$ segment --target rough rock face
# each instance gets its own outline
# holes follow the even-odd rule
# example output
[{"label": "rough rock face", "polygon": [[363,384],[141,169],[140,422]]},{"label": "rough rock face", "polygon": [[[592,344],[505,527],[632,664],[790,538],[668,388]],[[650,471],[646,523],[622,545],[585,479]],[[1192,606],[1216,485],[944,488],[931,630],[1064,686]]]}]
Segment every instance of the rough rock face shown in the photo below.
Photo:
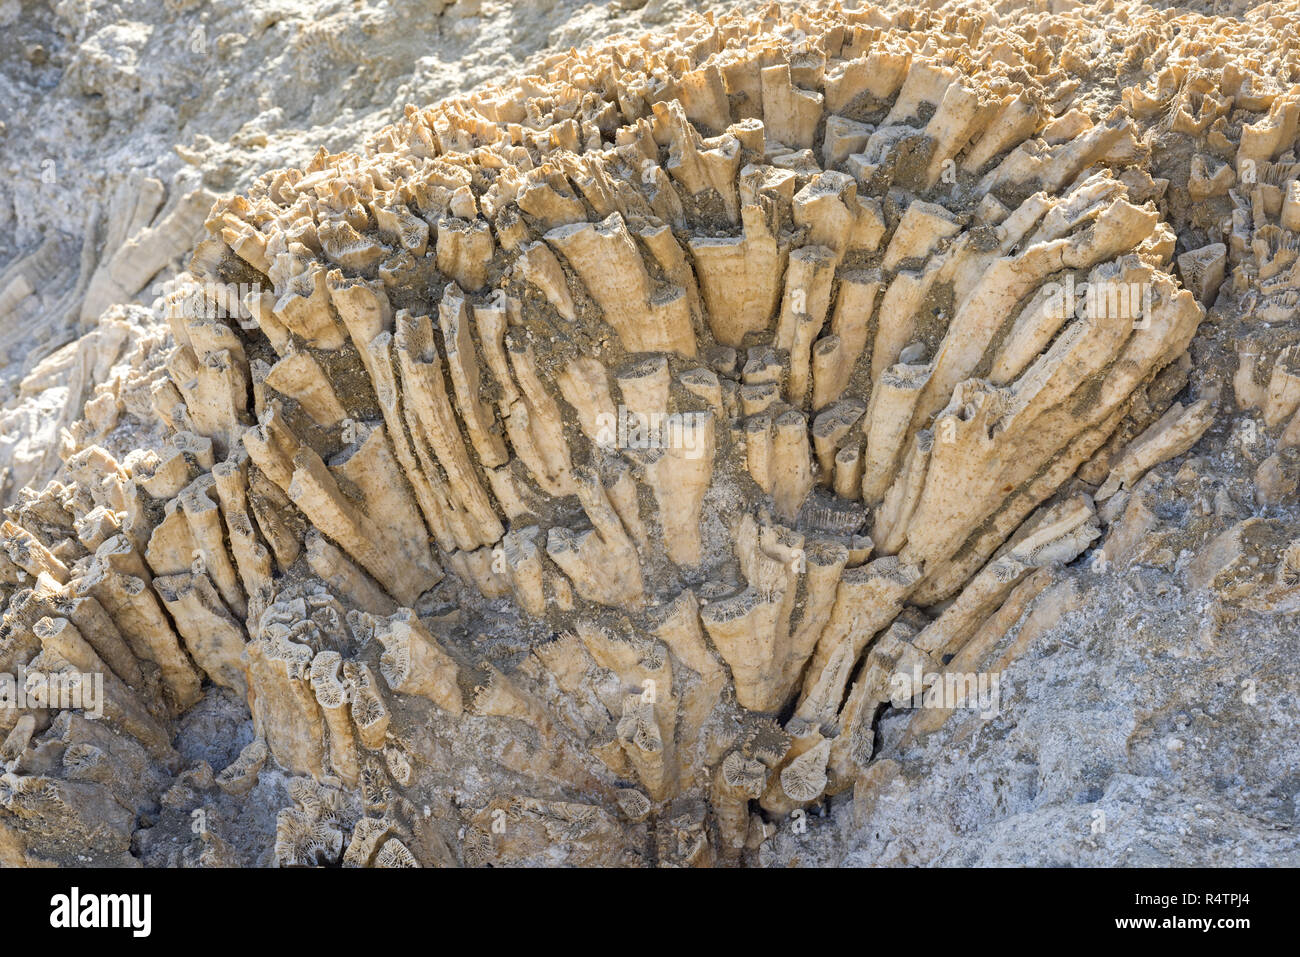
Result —
[{"label": "rough rock face", "polygon": [[[108,422],[121,399],[103,392],[70,431],[58,480],[20,493],[3,527],[1,670],[104,676],[103,718],[52,706],[1,709],[0,861],[391,866],[542,863],[664,865],[1114,860],[1145,831],[1128,811],[1172,798],[1169,776],[1203,777],[1212,807],[1249,794],[1264,820],[1286,821],[1297,756],[1270,752],[1271,773],[1290,778],[1263,796],[1246,758],[1203,755],[1210,720],[1239,696],[1268,751],[1294,729],[1294,691],[1274,655],[1242,649],[1250,627],[1274,634],[1300,604],[1300,531],[1295,520],[1300,393],[1295,337],[1300,219],[1294,5],[1230,21],[1111,3],[1099,12],[1036,13],[769,7],[551,57],[537,73],[417,110],[368,138],[363,154],[320,151],[304,169],[278,169],[210,205],[204,238],[160,305],[174,344],[164,363],[132,362],[136,387],[171,435],[125,452]],[[1131,709],[1099,721],[1091,759],[1044,764],[1028,748],[1070,754],[1071,720],[1087,724],[1131,668],[1139,676]],[[1181,620],[1083,680],[1064,656],[1114,642],[1107,621],[1141,633],[1173,614]],[[1231,844],[1153,845],[1150,860],[1232,861]],[[933,776],[969,747],[965,776],[1002,775],[956,794]],[[1143,695],[1169,697],[1173,670],[1187,700],[1149,703],[1136,728],[1126,722]],[[1252,467],[1184,458],[1202,439]],[[1234,401],[1248,430],[1215,424]],[[1029,808],[1031,838],[1008,838]],[[1085,850],[1060,834],[1076,818]],[[966,841],[984,814],[999,826]],[[948,823],[918,810],[941,801]]]}]

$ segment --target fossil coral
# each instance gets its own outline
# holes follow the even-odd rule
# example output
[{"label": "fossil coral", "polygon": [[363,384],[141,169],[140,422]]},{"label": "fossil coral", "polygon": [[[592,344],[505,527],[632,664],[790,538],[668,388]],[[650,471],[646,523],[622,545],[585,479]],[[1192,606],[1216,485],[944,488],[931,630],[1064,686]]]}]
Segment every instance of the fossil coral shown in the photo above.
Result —
[{"label": "fossil coral", "polygon": [[[1104,112],[1075,99],[1091,58],[1075,14],[1026,19],[772,9],[752,18],[695,19],[668,34],[553,58],[543,72],[419,111],[372,137],[363,155],[319,153],[307,168],[278,170],[211,207],[206,238],[165,307],[176,346],[152,393],[171,445],[117,459],[90,443],[69,457],[71,480],[25,496],[3,528],[7,596],[0,657],[14,667],[46,656],[114,675],[113,746],[175,764],[163,729],[213,684],[248,702],[256,739],[215,781],[230,794],[246,791],[267,762],[297,776],[273,842],[278,864],[396,865],[536,860],[561,844],[582,860],[733,863],[763,842],[766,822],[853,788],[871,762],[874,712],[891,698],[890,675],[972,666],[1051,580],[1046,570],[1082,555],[1152,466],[1189,449],[1213,421],[1213,402],[1173,403],[1187,376],[1186,350],[1221,284],[1257,282],[1260,311],[1294,306],[1298,94],[1257,91],[1215,44],[1224,21],[1193,20],[1174,39],[1156,14],[1133,29],[1133,56],[1151,56],[1156,75]],[[106,791],[129,804],[134,782],[77,783],[79,770],[40,745],[84,733],[66,711],[10,721],[0,799],[0,861],[51,855],[31,817],[45,801],[79,809]],[[1143,132],[1154,117],[1201,143],[1191,198],[1233,204],[1225,236],[1177,256]],[[473,813],[415,807],[431,740],[494,726],[481,759],[511,783]],[[1254,385],[1267,427],[1296,429],[1300,396],[1293,346]],[[1205,580],[1222,579],[1258,534],[1246,527],[1205,560]]]}]

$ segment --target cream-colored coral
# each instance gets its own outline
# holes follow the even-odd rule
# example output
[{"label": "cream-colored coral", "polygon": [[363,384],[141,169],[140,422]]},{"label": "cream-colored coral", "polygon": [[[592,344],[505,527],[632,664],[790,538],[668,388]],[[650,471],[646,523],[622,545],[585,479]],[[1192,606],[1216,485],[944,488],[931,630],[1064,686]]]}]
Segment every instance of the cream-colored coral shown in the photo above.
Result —
[{"label": "cream-colored coral", "polygon": [[[1211,397],[1180,405],[1165,384],[1225,281],[1257,283],[1261,314],[1294,306],[1296,93],[1233,108],[1234,74],[1196,72],[1224,21],[1190,19],[1164,46],[1157,76],[1108,111],[1073,96],[1085,57],[1077,13],[1006,21],[834,9],[689,21],[655,44],[619,41],[551,60],[539,74],[406,115],[354,154],[320,152],[305,169],[277,170],[213,206],[190,281],[168,304],[176,345],[159,399],[185,436],[159,454],[123,463],[99,451],[84,496],[49,488],[3,525],[6,594],[44,582],[50,597],[10,598],[0,660],[22,662],[95,620],[118,631],[67,644],[161,703],[161,721],[196,701],[199,676],[247,698],[257,739],[217,780],[228,792],[246,792],[266,759],[314,784],[280,815],[274,856],[280,864],[416,865],[443,854],[410,803],[423,772],[417,729],[487,723],[509,741],[490,760],[538,789],[571,788],[592,803],[506,797],[478,813],[459,850],[466,864],[539,854],[544,832],[582,843],[657,816],[662,862],[736,861],[751,844],[750,801],[779,817],[849,787],[871,758],[872,716],[897,668],[973,663],[1009,625],[998,609],[1032,605],[1053,568],[1076,559],[1101,533],[1098,503],[1126,495],[1151,467],[1190,448],[1214,421]],[[1233,192],[1229,235],[1184,251],[1154,201],[1142,131],[1161,114],[1229,161],[1291,172],[1284,193]],[[1238,397],[1278,430],[1300,417],[1292,351],[1277,359],[1264,386],[1247,356]],[[494,649],[486,617],[508,607],[521,625],[526,653]],[[200,316],[201,289],[234,275],[258,291]],[[148,702],[116,717],[121,732],[160,749]],[[342,788],[374,815],[353,823],[326,806]],[[1201,162],[1203,201],[1232,177]],[[98,602],[66,620],[53,597]],[[24,751],[31,722],[14,726],[5,751]],[[58,498],[62,526],[36,520]]]}]

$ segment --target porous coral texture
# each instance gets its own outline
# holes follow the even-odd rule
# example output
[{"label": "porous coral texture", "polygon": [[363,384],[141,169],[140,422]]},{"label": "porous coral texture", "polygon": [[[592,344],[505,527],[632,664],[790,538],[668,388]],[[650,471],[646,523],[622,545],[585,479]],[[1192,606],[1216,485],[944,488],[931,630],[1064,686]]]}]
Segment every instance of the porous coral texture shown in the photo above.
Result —
[{"label": "porous coral texture", "polygon": [[[1248,301],[1253,315],[1291,331],[1296,313],[1300,93],[1293,3],[1241,21],[1114,3],[1055,12],[796,7],[688,19],[666,30],[548,58],[541,71],[407,113],[354,152],[320,152],[302,169],[278,169],[210,205],[205,238],[161,306],[175,345],[148,389],[169,441],[117,456],[74,429],[59,479],[21,495],[3,528],[1,667],[104,672],[109,703],[101,722],[59,710],[1,710],[0,862],[56,861],[76,847],[104,862],[125,862],[154,794],[173,810],[220,804],[182,854],[200,863],[385,866],[527,863],[694,865],[772,863],[799,855],[773,836],[818,808],[858,824],[907,767],[906,747],[880,759],[879,715],[903,715],[897,676],[925,675],[908,740],[934,734],[970,702],[941,696],[947,678],[1003,672],[1045,627],[1082,603],[1079,563],[1132,562],[1153,467],[1189,451],[1214,424],[1223,394],[1206,378],[1189,385],[1192,343],[1215,301]],[[1205,588],[1272,608],[1295,608],[1299,539],[1284,520],[1257,517],[1202,548],[1193,572]],[[1259,408],[1271,458],[1261,464],[1260,494],[1294,502],[1300,361],[1272,327],[1241,348],[1236,401]],[[219,772],[176,750],[225,719],[238,729]],[[236,807],[283,797],[271,833],[239,830]]]}]

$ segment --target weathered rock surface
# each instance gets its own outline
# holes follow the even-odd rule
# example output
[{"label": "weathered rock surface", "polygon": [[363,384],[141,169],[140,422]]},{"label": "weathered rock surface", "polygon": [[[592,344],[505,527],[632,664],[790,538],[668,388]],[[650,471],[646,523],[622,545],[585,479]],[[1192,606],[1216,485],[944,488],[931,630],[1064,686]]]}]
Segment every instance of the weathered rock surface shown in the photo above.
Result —
[{"label": "weathered rock surface", "polygon": [[[1300,538],[1292,452],[1300,445],[1295,190],[1300,107],[1293,20],[1269,6],[1229,20],[1117,3],[1097,11],[797,9],[679,20],[653,34],[545,58],[532,73],[404,114],[351,153],[319,148],[301,168],[274,169],[211,202],[209,177],[159,215],[139,213],[72,298],[94,331],[24,379],[28,397],[94,392],[65,422],[55,480],[17,491],[2,532],[0,668],[104,676],[104,717],[53,707],[1,710],[0,861],[133,863],[404,866],[539,864],[1277,863],[1295,859],[1294,616],[1300,601]],[[122,304],[158,275],[200,228],[203,238],[151,310]],[[316,24],[336,58],[392,61],[326,18]]]}]

